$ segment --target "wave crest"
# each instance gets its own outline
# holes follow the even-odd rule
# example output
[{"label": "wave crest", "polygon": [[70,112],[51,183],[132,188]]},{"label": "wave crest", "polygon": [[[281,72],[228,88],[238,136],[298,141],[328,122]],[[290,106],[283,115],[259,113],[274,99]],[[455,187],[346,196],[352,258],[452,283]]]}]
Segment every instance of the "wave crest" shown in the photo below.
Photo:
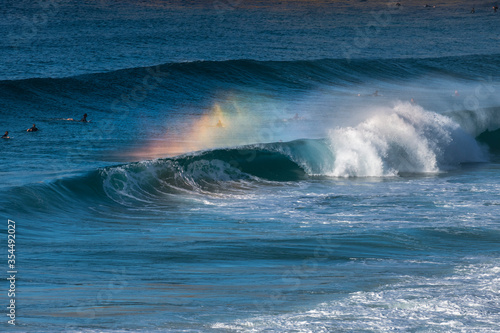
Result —
[{"label": "wave crest", "polygon": [[339,128],[331,131],[329,139],[332,151],[335,157],[331,170],[327,170],[325,174],[336,177],[395,176],[404,173],[434,173],[452,168],[463,162],[480,162],[486,160],[486,156],[475,140],[450,118],[436,113],[426,111],[420,107],[405,103],[400,103],[391,110],[380,112],[355,127]]}]

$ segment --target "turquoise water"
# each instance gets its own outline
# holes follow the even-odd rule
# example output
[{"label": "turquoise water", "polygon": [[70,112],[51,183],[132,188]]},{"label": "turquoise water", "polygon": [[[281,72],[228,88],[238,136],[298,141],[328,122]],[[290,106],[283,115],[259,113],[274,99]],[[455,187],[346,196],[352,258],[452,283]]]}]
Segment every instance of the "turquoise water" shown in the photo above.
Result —
[{"label": "turquoise water", "polygon": [[[470,14],[470,5],[459,1],[436,3],[436,8],[426,8],[418,2],[404,2],[400,8],[384,2],[173,2],[56,2],[11,4],[6,11],[0,57],[0,127],[12,138],[0,141],[0,216],[4,221],[2,247],[7,255],[8,218],[16,222],[16,328],[3,319],[2,329],[31,332],[369,332],[373,331],[494,332],[499,330],[500,235],[499,78],[498,16],[487,2],[475,4],[476,14]],[[8,281],[3,280],[1,301],[7,306]],[[40,130],[32,133],[25,132],[34,122]],[[68,120],[78,120],[87,112],[89,123]]]}]

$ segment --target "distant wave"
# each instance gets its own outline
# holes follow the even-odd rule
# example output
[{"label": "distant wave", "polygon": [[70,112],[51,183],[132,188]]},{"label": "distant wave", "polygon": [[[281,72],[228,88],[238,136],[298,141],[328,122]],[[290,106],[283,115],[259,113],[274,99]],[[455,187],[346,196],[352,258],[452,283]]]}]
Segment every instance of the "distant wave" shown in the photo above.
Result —
[{"label": "distant wave", "polygon": [[276,92],[277,86],[281,89],[306,90],[321,84],[348,86],[364,83],[368,80],[410,82],[420,77],[432,75],[444,75],[454,78],[469,79],[489,77],[500,72],[500,55],[478,55],[470,56],[418,59],[413,58],[401,59],[357,60],[329,59],[302,61],[258,61],[248,60],[202,61],[179,63],[170,63],[152,67],[126,69],[106,73],[90,74],[66,78],[40,78],[0,81],[0,102],[8,106],[19,108],[24,105],[49,106],[53,108],[71,102],[76,109],[80,106],[101,108],[103,102],[111,103],[113,99],[136,89],[137,94],[147,94],[148,103],[155,103],[168,100],[172,94],[179,96],[188,95],[192,97],[205,92],[219,89],[249,86]]}]

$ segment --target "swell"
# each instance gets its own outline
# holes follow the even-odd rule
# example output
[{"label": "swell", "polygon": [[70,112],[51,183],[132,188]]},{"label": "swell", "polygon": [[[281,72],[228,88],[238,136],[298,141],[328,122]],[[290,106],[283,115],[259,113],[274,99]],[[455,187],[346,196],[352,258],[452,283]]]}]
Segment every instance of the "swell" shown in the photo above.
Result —
[{"label": "swell", "polygon": [[203,61],[180,63],[170,63],[157,66],[127,69],[104,73],[90,74],[64,78],[40,78],[0,81],[0,103],[7,107],[11,106],[30,105],[39,108],[46,106],[55,109],[70,106],[74,108],[100,109],[103,102],[111,103],[118,98],[126,96],[136,104],[147,99],[149,103],[166,102],[173,96],[201,99],[207,94],[212,94],[216,91],[225,89],[234,90],[239,88],[254,87],[276,93],[285,90],[307,90],[322,84],[348,86],[364,83],[371,80],[379,81],[410,82],[422,77],[439,75],[454,79],[473,80],[488,77],[492,80],[496,80],[495,74],[500,72],[499,55],[477,55],[469,56],[420,59],[413,58],[403,59],[353,60],[329,59],[302,61],[255,61],[251,60]]}]

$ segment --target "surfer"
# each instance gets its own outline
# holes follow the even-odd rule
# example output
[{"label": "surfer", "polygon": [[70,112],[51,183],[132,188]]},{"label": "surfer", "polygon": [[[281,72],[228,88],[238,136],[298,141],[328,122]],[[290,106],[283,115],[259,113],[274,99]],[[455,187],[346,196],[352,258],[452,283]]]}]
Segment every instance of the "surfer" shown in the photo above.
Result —
[{"label": "surfer", "polygon": [[470,13],[475,13],[475,8],[473,7]]},{"label": "surfer", "polygon": [[223,128],[221,127],[225,127],[224,126],[220,119],[219,118],[218,124],[217,122],[216,127]]},{"label": "surfer", "polygon": [[498,9],[498,5],[497,5],[493,6],[494,13],[495,11],[496,13]]},{"label": "surfer", "polygon": [[379,96],[378,91],[377,89],[372,95],[373,96]]},{"label": "surfer", "polygon": [[8,131],[6,131],[4,135],[1,137],[4,139],[10,139],[10,137],[8,135]]},{"label": "surfer", "polygon": [[38,129],[34,123],[33,126],[31,128],[27,129],[27,132],[34,132],[38,131]]},{"label": "surfer", "polygon": [[[79,121],[82,122],[90,122],[87,120],[87,116],[86,112],[83,116],[83,118]],[[77,121],[76,119],[70,118],[64,118],[61,120],[72,121]]]}]

